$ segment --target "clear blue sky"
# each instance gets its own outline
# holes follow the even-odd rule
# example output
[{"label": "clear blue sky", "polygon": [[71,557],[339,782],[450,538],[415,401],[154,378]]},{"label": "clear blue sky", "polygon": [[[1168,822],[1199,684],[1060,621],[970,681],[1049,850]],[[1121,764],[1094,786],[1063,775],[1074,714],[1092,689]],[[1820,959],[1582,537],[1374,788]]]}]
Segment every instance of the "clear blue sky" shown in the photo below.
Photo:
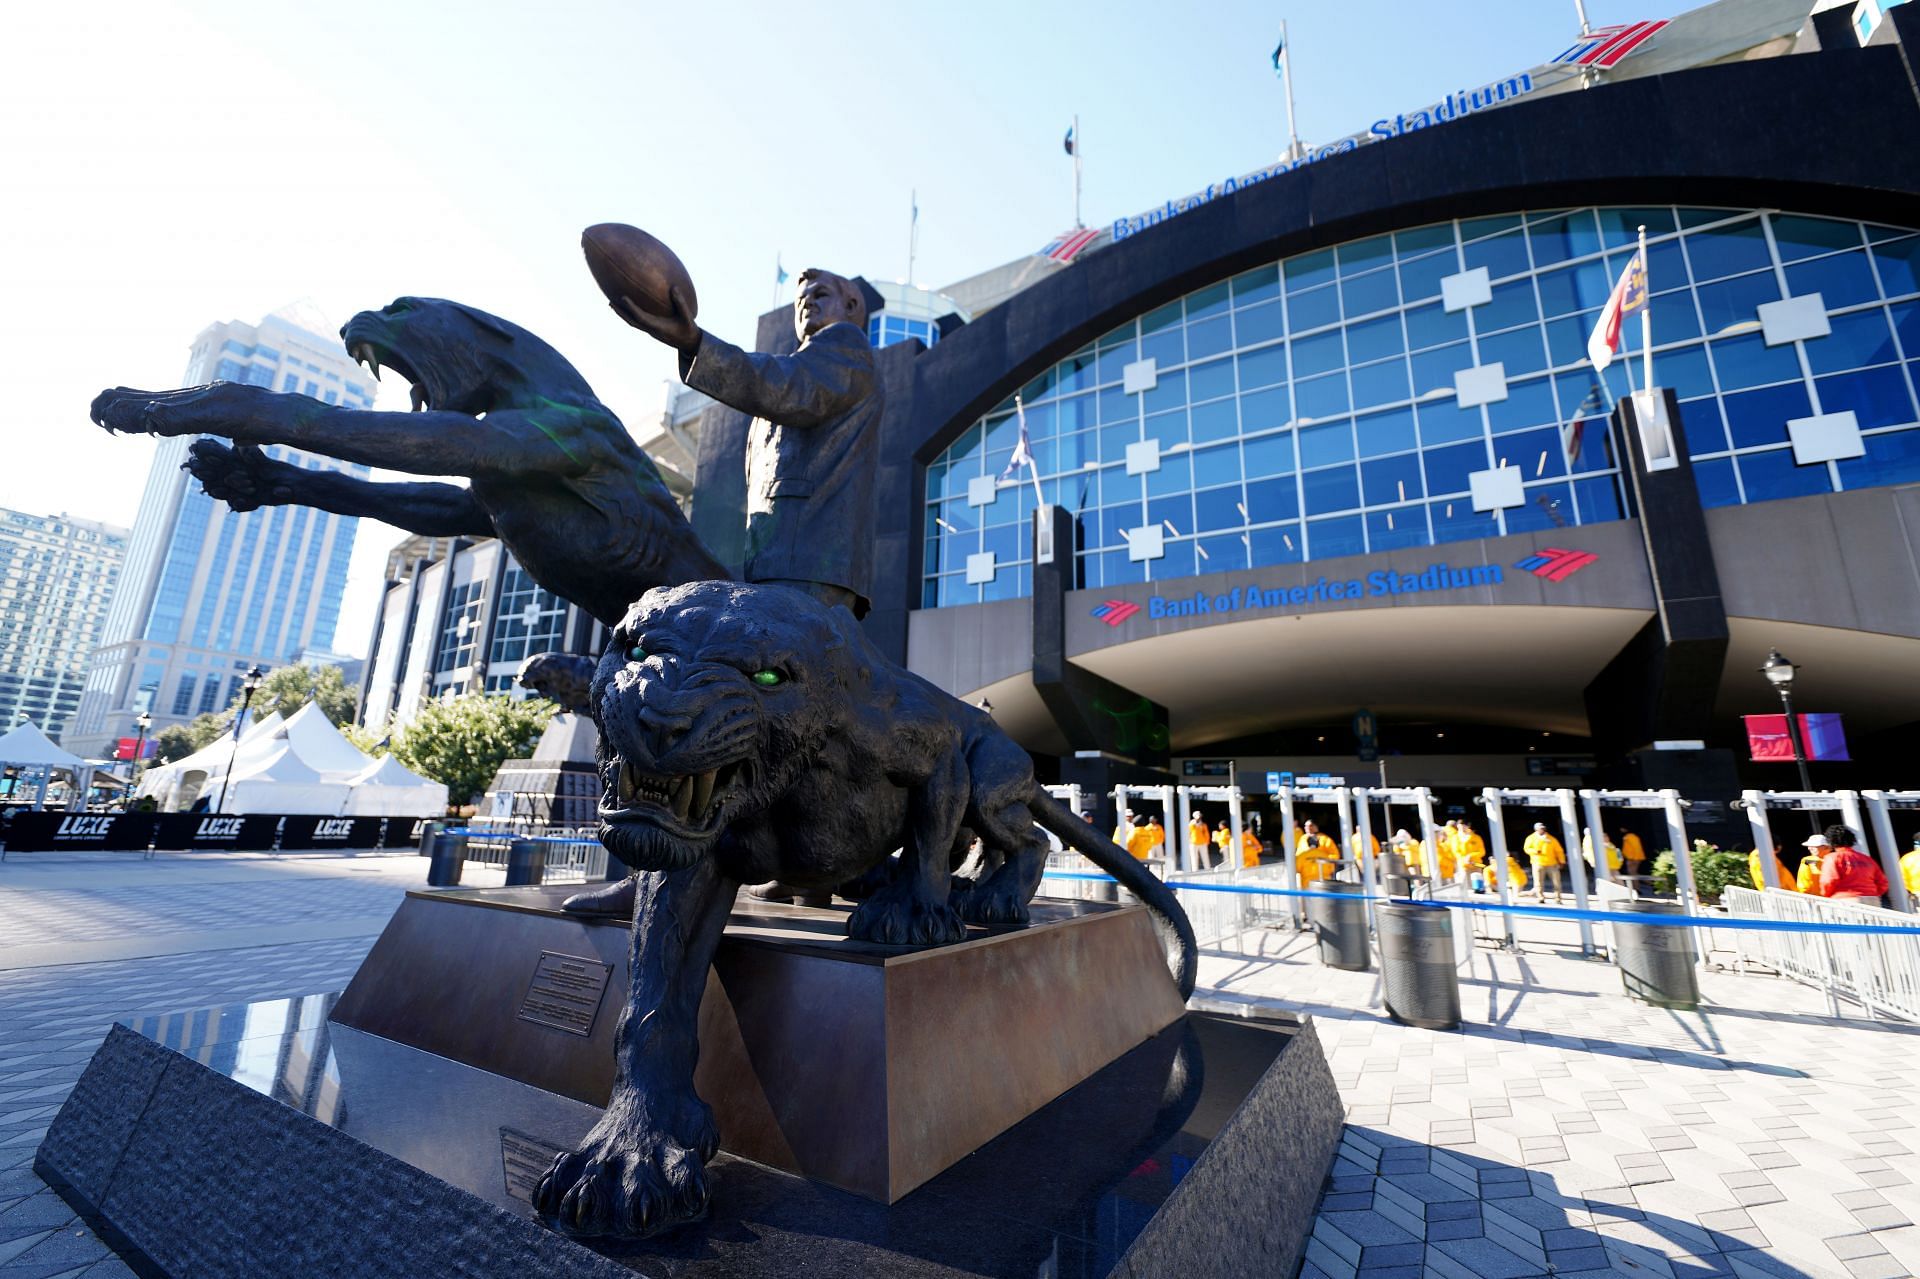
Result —
[{"label": "clear blue sky", "polygon": [[[405,292],[449,296],[501,313],[552,340],[634,427],[657,414],[672,361],[608,314],[579,259],[578,230],[607,219],[640,224],[674,246],[694,274],[706,327],[741,342],[773,300],[774,259],[891,279],[905,275],[910,191],[921,209],[917,282],[937,286],[1026,254],[1072,223],[1072,167],[1060,143],[1075,112],[1082,122],[1085,220],[1096,226],[1272,161],[1286,145],[1282,90],[1269,62],[1281,16],[1288,18],[1302,139],[1330,140],[1392,113],[1543,63],[1577,32],[1573,0],[1359,0],[1291,6],[1223,0],[1200,3],[947,4],[414,3],[332,0],[325,5],[110,0],[13,11],[0,61],[0,143],[8,160],[8,234],[0,239],[0,357],[12,466],[0,469],[0,505],[131,523],[152,447],[98,434],[84,412],[102,385],[174,386],[197,330],[216,319],[248,320],[305,297],[336,323]],[[364,525],[338,645],[363,650],[389,529]],[[1588,0],[1594,24],[1673,15],[1674,0]],[[389,374],[379,407],[405,409],[406,387]]]}]

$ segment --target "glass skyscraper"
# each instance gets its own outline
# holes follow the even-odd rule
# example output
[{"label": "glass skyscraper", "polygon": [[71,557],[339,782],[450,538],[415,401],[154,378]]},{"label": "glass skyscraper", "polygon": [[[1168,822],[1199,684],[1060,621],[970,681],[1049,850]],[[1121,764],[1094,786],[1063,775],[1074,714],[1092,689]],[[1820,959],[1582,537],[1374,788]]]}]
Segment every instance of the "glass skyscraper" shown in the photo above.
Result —
[{"label": "glass skyscraper", "polygon": [[0,510],[0,732],[26,719],[59,740],[78,707],[88,661],[101,636],[106,609],[122,567],[128,540],[127,530],[87,520]]},{"label": "glass skyscraper", "polygon": [[[191,438],[160,440],[137,517],[122,576],[92,663],[69,746],[103,754],[143,711],[153,714],[154,731],[228,705],[249,665],[272,669],[306,650],[331,650],[358,520],[302,506],[280,506],[239,513],[206,496],[182,466]],[[257,325],[230,322],[211,325],[195,339],[184,383],[234,381],[352,408],[371,408],[376,386],[334,338],[322,336],[323,320],[302,308],[270,314]],[[263,450],[271,457],[305,468],[368,476],[367,467],[276,445]]]}]

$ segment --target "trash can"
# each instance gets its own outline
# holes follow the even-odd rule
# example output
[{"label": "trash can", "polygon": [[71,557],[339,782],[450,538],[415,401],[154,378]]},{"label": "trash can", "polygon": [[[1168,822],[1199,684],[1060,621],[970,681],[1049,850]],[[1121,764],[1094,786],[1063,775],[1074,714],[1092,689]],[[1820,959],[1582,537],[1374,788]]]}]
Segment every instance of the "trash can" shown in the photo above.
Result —
[{"label": "trash can", "polygon": [[1396,852],[1386,852],[1382,857],[1380,864],[1382,868],[1384,889],[1388,896],[1405,897],[1411,894],[1411,875],[1407,860],[1403,855]]},{"label": "trash can", "polygon": [[[1612,924],[1613,949],[1629,996],[1660,1007],[1688,1010],[1697,1008],[1699,993],[1694,954],[1688,929],[1681,926],[1616,922]],[[1682,915],[1682,905],[1672,902],[1639,900],[1615,903],[1611,909],[1625,913],[1651,915]]]},{"label": "trash can", "polygon": [[510,841],[506,879],[506,886],[539,885],[544,881],[544,844],[531,838],[517,838]]},{"label": "trash can", "polygon": [[1309,920],[1317,937],[1320,962],[1327,966],[1353,971],[1370,971],[1371,963],[1364,885],[1337,881],[1322,881],[1312,886],[1312,891],[1329,895],[1309,898]]},{"label": "trash can", "polygon": [[1450,911],[1448,907],[1420,904],[1377,904],[1375,914],[1380,949],[1385,1007],[1395,1020],[1421,1029],[1448,1030],[1460,1026],[1461,1004]]},{"label": "trash can", "polygon": [[447,828],[447,824],[442,821],[427,821],[422,824],[419,851],[420,855],[430,857],[432,853],[437,836]]},{"label": "trash can", "polygon": [[427,883],[431,887],[450,887],[459,885],[463,869],[468,838],[465,831],[450,831],[442,830],[432,837]]}]

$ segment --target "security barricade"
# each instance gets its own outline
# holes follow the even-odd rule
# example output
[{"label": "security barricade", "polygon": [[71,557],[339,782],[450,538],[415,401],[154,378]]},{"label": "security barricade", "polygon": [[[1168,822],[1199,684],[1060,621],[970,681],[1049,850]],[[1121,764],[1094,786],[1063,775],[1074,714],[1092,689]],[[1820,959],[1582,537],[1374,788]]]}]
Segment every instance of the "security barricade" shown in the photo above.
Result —
[{"label": "security barricade", "polygon": [[[1838,1016],[1841,997],[1857,1002],[1871,1016],[1885,1015],[1920,1021],[1920,934],[1910,932],[1870,934],[1766,931],[1739,935],[1742,956],[1756,954],[1779,973],[1826,992],[1830,1012]],[[1843,924],[1912,927],[1912,916],[1908,913],[1816,897],[1781,889],[1755,890],[1731,886],[1722,892],[1722,902],[1733,916],[1808,924]]]},{"label": "security barricade", "polygon": [[532,838],[543,848],[544,883],[587,882],[605,879],[608,865],[607,849],[596,839],[573,835],[526,835],[503,829],[488,829],[473,825],[445,831],[465,838],[465,862],[508,869],[514,841]]},{"label": "security barricade", "polygon": [[147,851],[153,840],[157,814],[147,813],[96,813],[10,809],[1,831],[0,859],[8,852],[51,851]]}]

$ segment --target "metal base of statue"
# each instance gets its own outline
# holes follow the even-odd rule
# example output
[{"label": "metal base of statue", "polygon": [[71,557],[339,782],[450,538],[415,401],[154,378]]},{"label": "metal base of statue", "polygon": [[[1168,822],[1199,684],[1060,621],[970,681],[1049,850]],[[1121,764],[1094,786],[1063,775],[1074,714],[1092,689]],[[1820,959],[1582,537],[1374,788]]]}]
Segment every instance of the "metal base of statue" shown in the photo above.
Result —
[{"label": "metal base of statue", "polygon": [[553,1155],[575,1148],[595,1121],[611,1076],[608,1040],[621,998],[624,928],[559,915],[550,890],[412,893],[346,993],[175,1014],[114,1029],[49,1131],[35,1166],[138,1268],[156,1275],[392,1274],[729,1276],[796,1273],[957,1275],[1287,1274],[1296,1264],[1341,1126],[1342,1107],[1311,1024],[1183,1012],[1140,908],[1036,901],[1037,926],[922,952],[859,945],[837,934],[845,912],[753,903],[735,912],[701,1011],[700,1090],[719,1114],[723,1151],[709,1166],[715,1193],[707,1219],[637,1243],[580,1243],[542,1227],[527,1202]]}]

